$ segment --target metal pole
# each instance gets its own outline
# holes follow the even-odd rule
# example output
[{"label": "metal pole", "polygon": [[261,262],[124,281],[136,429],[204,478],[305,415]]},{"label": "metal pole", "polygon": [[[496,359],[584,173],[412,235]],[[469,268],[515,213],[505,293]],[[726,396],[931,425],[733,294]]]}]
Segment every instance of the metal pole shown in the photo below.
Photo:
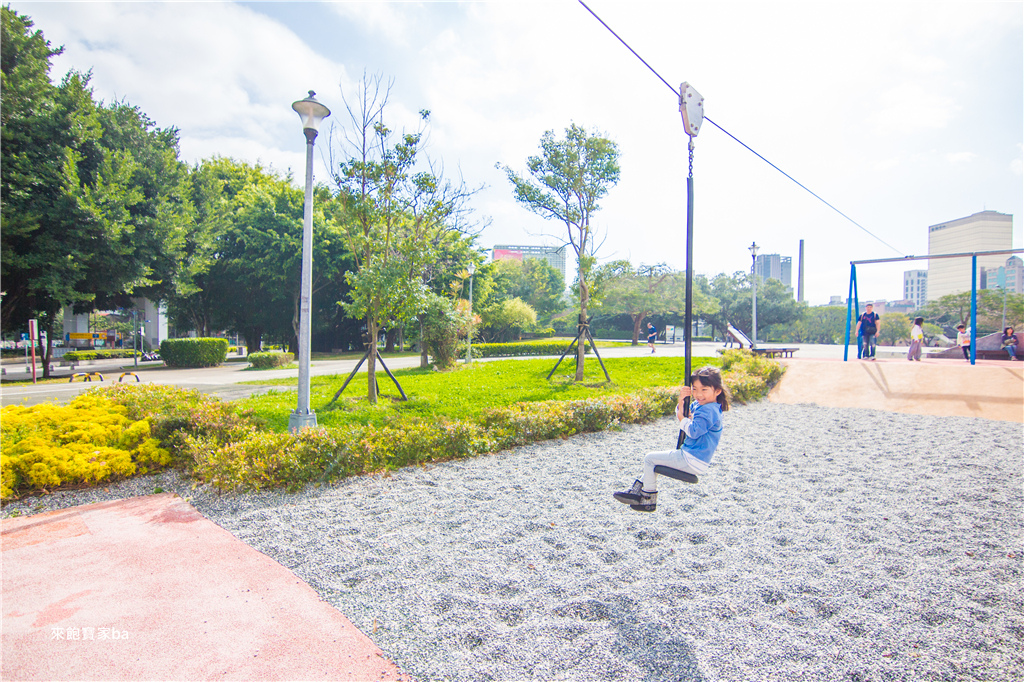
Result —
[{"label": "metal pole", "polygon": [[289,431],[296,432],[308,427],[315,427],[317,422],[315,413],[310,407],[311,292],[312,284],[312,205],[313,183],[313,153],[317,130],[305,127],[304,132],[307,141],[306,160],[304,217],[303,226],[299,330],[298,350],[300,359],[298,383],[298,403],[296,411],[289,415]]},{"label": "metal pole", "polygon": [[856,276],[856,266],[851,262],[850,281],[848,295],[848,309],[846,318],[844,356],[844,362],[848,361],[849,349],[851,334],[851,323],[854,313],[854,298],[853,294],[854,290],[854,284]]},{"label": "metal pole", "polygon": [[757,343],[757,308],[756,310],[757,292],[756,253],[752,257],[752,340],[752,348],[756,347]]},{"label": "metal pole", "polygon": [[471,345],[473,329],[473,276],[471,272],[470,276],[469,289],[469,322],[467,334],[467,348],[465,364],[469,364],[472,360],[471,351]]},{"label": "metal pole", "polygon": [[977,254],[972,256],[972,280],[971,303],[971,346],[970,361],[972,365],[976,365],[976,347],[977,331],[976,327],[977,307]]},{"label": "metal pole", "polygon": [[690,137],[690,173],[687,179],[687,220],[686,243],[686,274],[685,297],[685,321],[686,329],[684,339],[684,353],[685,357],[684,380],[688,386],[691,373],[692,341],[692,291],[693,269],[693,224],[694,202],[694,190],[692,172],[693,138]]}]

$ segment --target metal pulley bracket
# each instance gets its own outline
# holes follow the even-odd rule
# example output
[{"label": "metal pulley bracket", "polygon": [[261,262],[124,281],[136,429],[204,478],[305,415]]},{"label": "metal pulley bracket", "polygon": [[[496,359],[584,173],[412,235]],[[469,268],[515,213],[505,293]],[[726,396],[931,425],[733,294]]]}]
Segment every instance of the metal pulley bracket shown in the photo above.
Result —
[{"label": "metal pulley bracket", "polygon": [[686,131],[691,139],[697,136],[704,117],[703,103],[705,99],[694,88],[684,81],[680,86],[679,93],[679,108]]}]

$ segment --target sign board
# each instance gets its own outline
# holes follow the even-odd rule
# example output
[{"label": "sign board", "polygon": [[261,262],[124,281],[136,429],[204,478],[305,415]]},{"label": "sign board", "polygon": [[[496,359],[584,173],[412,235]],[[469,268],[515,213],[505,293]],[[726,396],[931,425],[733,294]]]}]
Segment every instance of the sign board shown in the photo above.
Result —
[{"label": "sign board", "polygon": [[671,343],[675,343],[675,326],[671,325],[665,325],[665,341]]}]

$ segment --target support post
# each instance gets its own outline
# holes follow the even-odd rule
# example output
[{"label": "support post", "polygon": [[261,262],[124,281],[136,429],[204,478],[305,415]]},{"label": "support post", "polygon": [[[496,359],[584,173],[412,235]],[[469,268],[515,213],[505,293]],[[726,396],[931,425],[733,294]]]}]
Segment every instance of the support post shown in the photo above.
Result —
[{"label": "support post", "polygon": [[972,279],[971,302],[971,343],[970,362],[972,366],[976,364],[977,316],[977,274],[978,270],[977,263],[977,254],[972,254]]},{"label": "support post", "polygon": [[856,276],[856,265],[851,263],[850,277],[848,295],[848,312],[846,318],[845,333],[844,362],[848,360],[851,332],[851,321],[856,313],[859,309],[854,307],[854,292]]}]

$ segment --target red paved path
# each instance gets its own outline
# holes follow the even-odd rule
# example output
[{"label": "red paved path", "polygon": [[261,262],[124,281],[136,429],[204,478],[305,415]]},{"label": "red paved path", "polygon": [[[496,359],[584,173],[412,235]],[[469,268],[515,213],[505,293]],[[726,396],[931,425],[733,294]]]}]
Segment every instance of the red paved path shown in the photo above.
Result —
[{"label": "red paved path", "polygon": [[171,493],[144,497],[89,505],[40,515],[2,520],[2,658],[0,676],[3,680],[297,680],[409,680],[342,614],[324,601],[291,571],[243,543]]}]

